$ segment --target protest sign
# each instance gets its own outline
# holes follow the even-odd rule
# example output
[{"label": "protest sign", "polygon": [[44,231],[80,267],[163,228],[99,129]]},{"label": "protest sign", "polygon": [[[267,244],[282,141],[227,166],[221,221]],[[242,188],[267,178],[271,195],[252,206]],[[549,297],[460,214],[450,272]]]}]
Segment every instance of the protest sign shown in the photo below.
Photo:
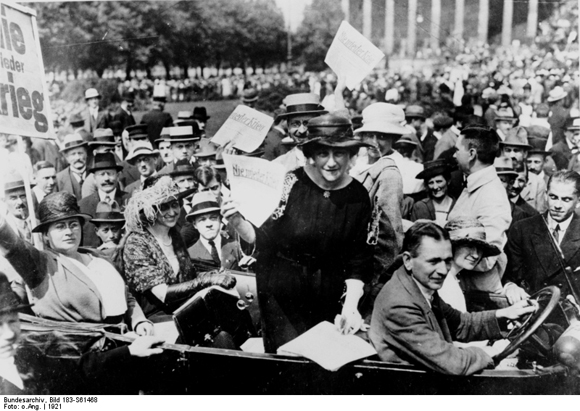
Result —
[{"label": "protest sign", "polygon": [[255,151],[262,143],[274,121],[272,117],[244,105],[238,105],[229,117],[214,136],[211,141],[216,144],[223,146],[233,141],[233,147],[248,153]]},{"label": "protest sign", "polygon": [[224,161],[229,179],[232,197],[239,205],[239,211],[245,218],[259,228],[278,206],[282,193],[286,170],[283,165],[258,158],[223,154]]},{"label": "protest sign", "polygon": [[344,76],[346,80],[346,86],[351,90],[357,86],[372,70],[380,61],[384,57],[383,53],[366,38],[346,21],[343,21],[326,55],[325,62],[339,77]]},{"label": "protest sign", "polygon": [[51,138],[50,105],[44,77],[44,69],[35,14],[33,10],[12,3],[0,2],[0,132],[32,137]]}]

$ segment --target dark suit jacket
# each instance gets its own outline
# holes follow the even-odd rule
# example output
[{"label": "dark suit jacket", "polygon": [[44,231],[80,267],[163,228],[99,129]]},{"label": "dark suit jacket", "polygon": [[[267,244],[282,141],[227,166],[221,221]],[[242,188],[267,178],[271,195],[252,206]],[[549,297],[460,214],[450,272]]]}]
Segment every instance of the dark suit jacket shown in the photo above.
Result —
[{"label": "dark suit jacket", "polygon": [[435,147],[438,141],[438,140],[433,134],[433,130],[429,128],[425,137],[421,143],[421,147],[423,148],[423,162],[432,161],[434,156]]},{"label": "dark suit jacket", "polygon": [[[221,267],[232,270],[239,270],[238,262],[242,257],[238,242],[231,238],[225,238],[222,234],[221,261]],[[194,245],[188,248],[189,256],[194,260],[199,260],[208,265],[214,265],[214,262],[209,251],[205,247],[199,239]]]},{"label": "dark suit jacket", "polygon": [[526,217],[531,217],[540,213],[522,198],[520,195],[515,203],[516,206],[520,208]]},{"label": "dark suit jacket", "polygon": [[[459,375],[473,374],[493,364],[492,358],[480,348],[474,347],[459,348],[453,345],[452,340],[467,341],[488,339],[502,337],[494,311],[484,311],[469,313],[462,313],[447,304],[435,294],[431,308],[404,266],[399,268],[383,288],[375,301],[369,336],[372,343],[383,361],[413,363],[429,369],[448,374]],[[436,312],[440,313],[438,321]]]},{"label": "dark suit jacket", "polygon": [[119,121],[121,124],[123,131],[126,127],[131,126],[136,124],[136,122],[132,114],[130,114],[124,110],[120,107],[118,107],[113,116],[113,121]]},{"label": "dark suit jacket", "polygon": [[159,110],[151,110],[143,115],[141,122],[141,124],[147,124],[148,137],[154,148],[155,146],[155,140],[159,138],[161,131],[164,127],[169,127],[173,125],[173,121],[170,114]]},{"label": "dark suit jacket", "polygon": [[136,181],[140,180],[140,174],[137,167],[128,163],[125,159],[121,163],[123,168],[119,176],[119,181],[122,187],[126,187]]},{"label": "dark suit jacket", "polygon": [[110,121],[110,115],[108,111],[99,110],[96,121],[90,114],[89,108],[87,106],[81,113],[81,115],[84,120],[84,129],[90,133],[94,135],[94,130],[98,128],[108,128]]},{"label": "dark suit jacket", "polygon": [[77,181],[75,177],[71,175],[72,173],[69,166],[57,174],[56,177],[58,187],[58,191],[64,191],[68,192],[72,194],[77,198],[77,202],[82,199],[82,189],[81,184]]},{"label": "dark suit jacket", "polygon": [[56,143],[40,138],[34,138],[32,142],[32,147],[37,150],[40,156],[41,160],[49,162],[54,165],[57,173],[61,171],[66,168],[68,164],[64,158],[59,151],[59,149]]},{"label": "dark suit jacket", "polygon": [[[570,292],[560,268],[558,255],[550,243],[550,233],[546,224],[543,220],[546,216],[545,214],[531,217],[515,223],[508,233],[508,239],[505,249],[508,260],[506,271],[503,278],[503,283],[512,282],[523,288],[529,293],[533,293],[549,285],[558,285],[566,296]],[[574,214],[571,222],[560,245],[565,259],[565,265],[570,266],[573,270],[580,266],[580,216]],[[580,276],[577,272],[572,278],[578,290],[580,290]]]},{"label": "dark suit jacket", "polygon": [[263,158],[270,161],[288,152],[294,146],[290,145],[283,145],[282,140],[285,136],[285,134],[281,132],[279,128],[272,127],[268,133],[264,141],[264,153],[262,157]]},{"label": "dark suit jacket", "polygon": [[[92,247],[97,248],[100,244],[100,240],[95,232],[95,225],[89,222],[84,225],[83,230],[83,238],[82,245],[85,247]],[[96,192],[78,202],[82,214],[83,213],[94,216],[96,212],[96,208],[100,200],[98,192]],[[117,189],[115,199],[122,211],[129,198],[129,194],[119,189]]]},{"label": "dark suit jacket", "polygon": [[566,128],[566,122],[570,114],[570,110],[563,107],[560,102],[558,105],[551,107],[551,114],[547,121],[551,127],[553,143],[565,142],[565,136],[564,132]]},{"label": "dark suit jacket", "polygon": [[558,170],[562,170],[567,169],[571,158],[573,154],[566,141],[560,141],[552,146],[549,151],[553,154],[551,156],[555,163]]}]

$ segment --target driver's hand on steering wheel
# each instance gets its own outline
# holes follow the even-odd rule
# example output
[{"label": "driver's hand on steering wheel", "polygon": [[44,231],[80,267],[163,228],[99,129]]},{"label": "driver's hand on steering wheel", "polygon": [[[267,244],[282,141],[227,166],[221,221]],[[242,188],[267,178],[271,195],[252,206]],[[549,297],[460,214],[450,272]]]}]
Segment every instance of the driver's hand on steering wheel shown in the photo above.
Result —
[{"label": "driver's hand on steering wheel", "polygon": [[496,318],[503,318],[511,320],[516,320],[523,316],[535,312],[539,306],[535,300],[529,300],[525,299],[527,300],[522,300],[509,307],[497,310],[496,313]]},{"label": "driver's hand on steering wheel", "polygon": [[515,284],[510,282],[504,286],[504,291],[510,305],[512,305],[519,301],[529,298],[529,296],[525,290]]}]

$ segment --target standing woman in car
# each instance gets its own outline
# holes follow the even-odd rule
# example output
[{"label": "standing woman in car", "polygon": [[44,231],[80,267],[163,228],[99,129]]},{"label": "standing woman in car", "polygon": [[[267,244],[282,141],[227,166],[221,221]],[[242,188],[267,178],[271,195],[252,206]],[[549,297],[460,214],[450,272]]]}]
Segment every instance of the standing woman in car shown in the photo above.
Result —
[{"label": "standing woman in car", "polygon": [[[255,244],[258,253],[256,272],[264,342],[266,351],[272,353],[283,344],[295,338],[322,321],[334,321],[337,314],[343,315],[339,328],[346,333],[356,332],[362,324],[357,304],[363,293],[363,286],[372,276],[372,250],[366,241],[371,212],[370,200],[364,187],[348,174],[353,158],[364,143],[354,139],[351,122],[346,118],[330,114],[311,119],[308,123],[308,139],[300,146],[307,160],[305,166],[287,174],[280,204],[269,219],[259,228],[254,227],[239,214],[236,203],[228,199],[223,203],[222,212],[246,243]],[[342,309],[339,302],[344,295],[345,299]]]}]

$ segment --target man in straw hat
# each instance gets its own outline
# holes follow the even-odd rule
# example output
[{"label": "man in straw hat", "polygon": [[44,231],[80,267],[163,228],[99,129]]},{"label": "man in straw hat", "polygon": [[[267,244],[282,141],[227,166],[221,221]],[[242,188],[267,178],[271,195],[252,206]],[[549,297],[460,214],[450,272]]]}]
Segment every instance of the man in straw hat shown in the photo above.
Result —
[{"label": "man in straw hat", "polygon": [[389,267],[398,253],[402,245],[403,235],[402,214],[403,200],[403,181],[394,157],[403,157],[393,150],[393,143],[408,130],[400,124],[405,120],[403,109],[391,103],[374,103],[365,108],[362,113],[363,117],[363,125],[353,133],[369,146],[367,149],[369,164],[357,170],[351,170],[351,175],[363,184],[369,195],[373,209],[372,229],[366,242],[373,245],[374,251],[373,268],[376,281],[383,270]]},{"label": "man in straw hat", "polygon": [[[526,300],[513,306],[495,311],[472,312],[462,313],[448,305],[438,294],[444,283],[453,259],[453,249],[448,232],[433,222],[420,221],[411,226],[405,234],[403,253],[403,264],[382,289],[375,302],[369,334],[372,343],[383,361],[416,364],[433,371],[455,375],[469,375],[494,365],[492,356],[500,352],[494,347],[456,347],[452,340],[469,341],[502,338],[500,324],[506,324],[499,319],[516,319],[535,310],[535,306],[529,306]],[[478,236],[486,245],[496,248],[486,240],[484,230],[478,230]]]},{"label": "man in straw hat", "polygon": [[[510,130],[505,140],[500,144],[502,151],[502,155],[511,159],[513,164],[513,168],[517,171],[522,170],[526,167],[526,161],[528,152],[532,147],[528,142],[528,135],[527,130],[523,127],[519,126]],[[533,173],[526,178],[527,183],[522,192],[521,197],[536,210],[541,213],[546,210],[546,187],[543,179]]]},{"label": "man in straw hat", "polygon": [[81,112],[81,115],[84,121],[84,129],[92,135],[97,128],[108,128],[111,120],[109,112],[100,110],[99,107],[101,96],[96,88],[90,88],[85,91],[85,100],[88,107]]},{"label": "man in straw hat", "polygon": [[159,157],[159,153],[157,150],[153,150],[149,141],[148,140],[139,144],[133,145],[133,147],[126,159],[127,163],[137,168],[140,175],[140,178],[124,188],[124,191],[131,195],[135,190],[139,190],[141,189],[146,178],[157,174],[156,168]]},{"label": "man in straw hat", "polygon": [[517,120],[515,116],[511,107],[506,106],[502,106],[496,111],[495,122],[495,128],[498,135],[502,141],[506,139],[508,132],[513,128],[514,124]]},{"label": "man in straw hat", "polygon": [[[548,210],[545,214],[535,216],[515,223],[508,233],[508,242],[506,246],[506,253],[508,257],[508,265],[503,280],[505,284],[506,294],[511,304],[549,285],[555,285],[562,289],[562,295],[566,296],[571,293],[561,267],[569,267],[573,270],[580,265],[580,217],[577,212],[580,201],[580,175],[572,171],[558,171],[550,177],[548,185]],[[572,275],[571,278],[577,290],[580,289],[580,280],[578,275]]]},{"label": "man in straw hat", "polygon": [[512,220],[510,227],[517,221],[539,214],[537,211],[521,198],[520,194],[524,187],[527,181],[527,171],[525,168],[520,170],[520,172],[514,170],[511,159],[503,156],[495,158],[494,166],[499,177],[505,189],[510,201]]},{"label": "man in straw hat", "polygon": [[[123,167],[117,164],[113,153],[95,154],[94,160],[88,171],[93,174],[97,188],[97,192],[79,201],[79,206],[82,213],[94,216],[99,202],[105,202],[112,205],[115,202],[118,206],[123,207],[129,198],[128,194],[120,189],[118,185],[119,173]],[[87,222],[83,228],[83,246],[88,247],[99,247],[99,240],[95,233],[94,225]]]},{"label": "man in straw hat", "polygon": [[82,197],[82,186],[87,176],[86,168],[87,164],[87,142],[82,139],[78,134],[70,134],[65,137],[60,151],[65,157],[69,166],[57,174],[58,191],[65,191],[74,195],[78,202]]},{"label": "man in straw hat", "polygon": [[[460,169],[466,177],[466,184],[449,215],[448,219],[458,218],[466,215],[470,215],[476,218],[484,225],[488,241],[502,250],[507,240],[506,233],[511,222],[511,209],[506,192],[493,165],[499,150],[500,139],[495,130],[482,126],[471,126],[464,129],[459,137],[454,156]],[[492,294],[498,294],[502,292],[501,277],[505,268],[506,259],[503,253],[498,257],[489,257],[482,260],[471,274],[465,278],[465,284],[464,291],[474,291],[483,297],[485,293]],[[469,310],[477,304],[480,310],[484,301],[470,301],[472,295],[466,295]]]},{"label": "man in straw hat", "polygon": [[286,107],[286,112],[278,115],[279,121],[286,120],[288,129],[288,135],[293,141],[295,147],[273,160],[284,165],[287,171],[292,171],[304,165],[306,161],[302,151],[296,146],[307,139],[307,125],[309,120],[316,117],[328,113],[320,104],[319,96],[312,93],[299,93],[289,95],[283,100]]},{"label": "man in straw hat", "polygon": [[187,215],[187,219],[199,233],[199,240],[192,246],[188,248],[188,253],[192,260],[201,262],[207,265],[234,270],[239,270],[238,262],[243,258],[239,243],[228,236],[227,237],[221,232],[222,226],[222,220],[220,211],[220,207],[214,194],[210,192],[201,192],[194,195],[191,204],[190,210]]}]

